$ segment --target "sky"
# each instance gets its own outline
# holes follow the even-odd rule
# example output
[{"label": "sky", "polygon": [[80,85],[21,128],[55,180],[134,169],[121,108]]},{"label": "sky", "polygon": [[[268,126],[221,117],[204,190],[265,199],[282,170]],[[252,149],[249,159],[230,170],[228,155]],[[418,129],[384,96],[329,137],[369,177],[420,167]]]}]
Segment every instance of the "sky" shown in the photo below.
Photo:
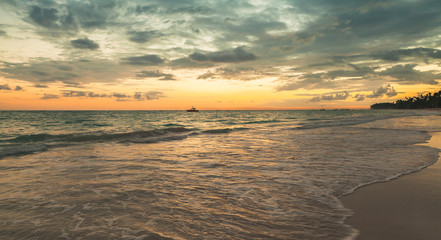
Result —
[{"label": "sky", "polygon": [[344,0],[107,0],[0,0],[0,110],[179,110],[194,106],[200,109],[271,109],[366,108],[376,102],[392,102],[409,96],[441,90],[441,0],[392,0],[388,1]]}]

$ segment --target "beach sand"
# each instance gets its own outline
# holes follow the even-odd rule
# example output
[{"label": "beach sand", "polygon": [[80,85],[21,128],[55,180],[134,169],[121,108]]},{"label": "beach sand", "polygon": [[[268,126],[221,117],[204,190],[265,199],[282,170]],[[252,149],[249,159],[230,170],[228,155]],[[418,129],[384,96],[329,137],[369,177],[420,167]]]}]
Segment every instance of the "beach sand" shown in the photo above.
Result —
[{"label": "beach sand", "polygon": [[[369,239],[370,240],[395,239],[406,240],[441,239],[441,156],[436,163],[420,171],[399,177],[399,178],[386,182],[373,184],[358,189],[353,193],[345,196],[340,199],[344,206],[352,210],[355,214],[344,221],[355,228],[360,232],[357,240]],[[441,132],[431,133],[432,137],[427,145],[441,149]]]}]

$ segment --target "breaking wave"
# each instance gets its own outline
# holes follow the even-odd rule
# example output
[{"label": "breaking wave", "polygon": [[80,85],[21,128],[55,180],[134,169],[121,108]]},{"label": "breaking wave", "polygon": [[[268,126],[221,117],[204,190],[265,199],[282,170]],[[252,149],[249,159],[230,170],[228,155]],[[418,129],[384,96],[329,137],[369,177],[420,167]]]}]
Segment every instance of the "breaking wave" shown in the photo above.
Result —
[{"label": "breaking wave", "polygon": [[188,135],[192,133],[192,130],[181,127],[177,127],[175,128],[170,128],[141,131],[136,131],[124,133],[101,133],[97,132],[93,133],[84,133],[62,134],[55,135],[47,134],[35,134],[23,135],[13,138],[5,140],[0,140],[2,147],[0,150],[0,159],[7,156],[27,154],[44,151],[50,148],[75,144],[91,142],[98,142],[113,141],[121,143],[155,143],[165,141],[181,140],[187,138]]}]

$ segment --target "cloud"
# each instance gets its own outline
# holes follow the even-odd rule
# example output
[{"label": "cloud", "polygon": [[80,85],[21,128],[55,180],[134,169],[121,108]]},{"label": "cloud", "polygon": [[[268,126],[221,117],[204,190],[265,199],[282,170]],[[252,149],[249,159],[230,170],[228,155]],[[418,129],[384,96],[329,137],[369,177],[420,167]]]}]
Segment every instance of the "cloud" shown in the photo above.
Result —
[{"label": "cloud", "polygon": [[362,101],[368,98],[372,99],[373,98],[380,98],[386,96],[390,98],[395,96],[398,95],[398,94],[394,88],[394,87],[389,84],[384,86],[378,88],[378,89],[372,91],[372,94],[365,95],[363,94],[358,94],[353,97],[356,98],[356,101]]},{"label": "cloud", "polygon": [[43,84],[36,84],[32,87],[39,88],[48,88],[48,86]]},{"label": "cloud", "polygon": [[275,89],[277,91],[289,91],[301,89],[328,89],[337,87],[339,85],[331,79],[325,79],[325,73],[310,73],[297,76],[288,76],[282,77],[278,80],[283,82],[283,84],[276,86]]},{"label": "cloud", "polygon": [[131,65],[151,66],[158,65],[164,63],[164,59],[163,59],[157,55],[152,54],[148,54],[150,55],[146,55],[133,57],[122,58],[123,62],[123,63]]},{"label": "cloud", "polygon": [[0,36],[7,36],[6,32],[5,31],[0,29]]},{"label": "cloud", "polygon": [[32,6],[32,7],[29,13],[29,17],[37,24],[44,27],[49,28],[51,28],[58,27],[60,18],[58,14],[58,10],[54,8],[42,8],[38,6]]},{"label": "cloud", "polygon": [[84,97],[88,96],[88,93],[83,91],[70,91],[64,90],[62,96],[65,97]]},{"label": "cloud", "polygon": [[[62,70],[63,63],[58,61],[35,61],[37,62],[25,63],[26,64],[18,63],[7,63],[5,67],[0,69],[0,72],[7,73],[3,75],[6,77],[18,79],[26,81],[39,83],[42,82],[56,82],[58,81],[66,83],[71,83],[76,80],[79,80],[82,76],[78,74],[78,71],[70,70]],[[44,88],[45,86],[41,84],[37,84],[33,87]]]},{"label": "cloud", "polygon": [[[111,20],[113,20],[122,14],[124,9],[118,8],[117,0],[109,0],[107,1],[95,0],[89,1],[69,1],[63,2],[47,1],[29,2],[28,4],[33,4],[27,6],[29,10],[27,18],[25,20],[40,27],[42,27],[50,31],[38,31],[39,34],[52,37],[60,37],[66,35],[71,35],[83,31],[89,31],[95,29],[104,29],[112,24]],[[16,6],[26,6],[27,3],[18,5]]]},{"label": "cloud", "polygon": [[87,97],[92,98],[106,98],[110,96],[106,94],[99,94],[92,92],[88,92]]},{"label": "cloud", "polygon": [[117,93],[113,93],[112,96],[116,98],[122,99],[126,98],[130,98],[130,96],[126,94]]},{"label": "cloud", "polygon": [[44,96],[39,99],[47,100],[54,99],[58,99],[59,97],[58,95],[50,94],[44,94]]},{"label": "cloud", "polygon": [[12,89],[8,86],[10,85],[4,84],[2,85],[0,85],[0,90],[10,90]]},{"label": "cloud", "polygon": [[385,95],[389,97],[392,97],[397,95],[398,94],[394,88],[389,84],[387,86],[381,87],[376,90],[374,90],[372,94],[365,96],[368,98],[377,98],[382,97]]},{"label": "cloud", "polygon": [[37,59],[33,61],[25,63],[16,63],[4,62],[0,67],[0,76],[13,79],[17,79],[34,83],[36,84],[61,82],[67,86],[80,87],[84,84],[89,83],[107,83],[116,82],[123,78],[127,78],[133,76],[133,71],[126,65],[122,65],[115,61],[103,59],[84,59],[68,61],[57,61],[45,59]]},{"label": "cloud", "polygon": [[239,62],[249,61],[254,60],[257,58],[253,53],[249,53],[244,50],[244,47],[237,47],[236,49],[216,52],[208,53],[200,53],[196,52],[188,56],[193,60],[203,62],[207,61],[216,62],[232,63]]},{"label": "cloud", "polygon": [[[327,66],[326,64],[321,66],[321,72],[315,73],[298,73],[291,75],[288,74],[278,79],[279,85],[275,87],[275,91],[291,91],[301,89],[338,89],[359,90],[372,89],[372,84],[381,81],[388,83],[394,83],[410,85],[417,84],[429,84],[434,85],[438,84],[441,79],[441,73],[434,71],[422,71],[415,69],[419,64],[407,64],[403,65],[399,64],[382,70],[379,66],[359,66],[345,62],[343,69],[325,71],[322,69],[330,68],[335,69],[338,65]],[[365,60],[367,65],[372,63]],[[314,71],[307,69],[305,71]],[[293,71],[300,71],[296,69]]]},{"label": "cloud", "polygon": [[162,92],[156,91],[149,91],[144,94],[147,101],[148,100],[154,100],[158,99],[166,97],[164,96],[166,95]]},{"label": "cloud", "polygon": [[210,70],[203,74],[198,76],[197,79],[229,79],[246,81],[253,80],[261,78],[266,75],[270,75],[269,74],[265,74],[254,69],[255,68],[247,67],[226,67],[224,68],[218,68],[214,70],[215,71]]},{"label": "cloud", "polygon": [[14,90],[15,91],[20,91],[24,89],[22,87],[17,85]]},{"label": "cloud", "polygon": [[366,97],[364,96],[366,95],[360,94],[356,94],[354,97],[354,99],[355,97],[357,102],[362,101],[364,101]]},{"label": "cloud", "polygon": [[214,66],[214,64],[210,62],[198,62],[193,60],[189,57],[183,57],[185,58],[181,58],[175,59],[169,62],[168,66],[170,66],[174,68],[209,68]]},{"label": "cloud", "polygon": [[434,84],[438,84],[437,79],[441,79],[441,74],[437,73],[434,73],[434,71],[427,71],[423,72],[415,69],[418,64],[408,64],[404,65],[397,65],[387,69],[378,73],[378,75],[383,76],[388,76],[392,77],[394,82],[405,84],[417,84],[422,83],[436,85]]},{"label": "cloud", "polygon": [[318,96],[311,99],[308,101],[313,102],[327,101],[344,100],[351,96],[350,95],[347,91],[344,91],[344,92],[327,95]]},{"label": "cloud", "polygon": [[158,70],[154,70],[156,71],[142,71],[137,73],[136,76],[136,77],[141,79],[144,78],[159,78],[159,80],[166,81],[175,81],[176,79],[174,75],[172,74],[170,74],[164,73]]},{"label": "cloud", "polygon": [[399,61],[403,59],[405,57],[409,57],[428,58],[441,59],[441,50],[431,48],[427,48],[419,47],[421,48],[402,49],[385,51],[385,52],[373,54],[373,57],[376,58],[385,60],[390,61]]},{"label": "cloud", "polygon": [[147,92],[138,92],[134,93],[134,99],[137,100],[141,101],[146,100],[155,100],[166,97],[164,96],[166,95],[162,92],[158,91],[151,91]]},{"label": "cloud", "polygon": [[136,43],[145,43],[149,41],[154,38],[160,37],[163,34],[161,34],[157,31],[130,31],[127,33],[129,36],[129,40]]},{"label": "cloud", "polygon": [[163,92],[155,91],[151,91],[149,92],[144,92],[146,93],[140,92],[138,92],[134,93],[134,99],[139,101],[150,100],[154,100],[162,98],[166,97],[165,96]]},{"label": "cloud", "polygon": [[140,101],[149,100],[154,100],[162,98],[166,97],[164,96],[166,95],[162,92],[158,91],[150,91],[148,92],[135,92],[133,95],[133,99],[130,95],[126,94],[113,93],[113,97],[117,98],[117,100],[130,101],[131,99]]},{"label": "cloud", "polygon": [[73,47],[81,49],[87,49],[94,50],[100,47],[99,46],[96,42],[95,42],[87,38],[84,38],[80,39],[72,40],[70,41]]},{"label": "cloud", "polygon": [[[62,96],[65,97],[71,97],[90,98],[109,98],[113,96],[114,95],[102,94],[96,93],[89,91],[78,91],[66,90],[62,90]],[[116,96],[124,96],[122,95],[116,94]]]}]

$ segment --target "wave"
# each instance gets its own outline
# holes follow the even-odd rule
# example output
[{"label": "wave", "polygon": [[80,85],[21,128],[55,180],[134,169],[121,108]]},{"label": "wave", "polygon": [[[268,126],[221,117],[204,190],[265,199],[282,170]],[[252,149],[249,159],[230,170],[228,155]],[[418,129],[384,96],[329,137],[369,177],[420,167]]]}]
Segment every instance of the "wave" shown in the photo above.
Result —
[{"label": "wave", "polygon": [[2,142],[13,143],[23,143],[46,142],[77,142],[100,141],[121,141],[135,139],[135,140],[151,138],[154,139],[166,135],[180,134],[185,133],[193,131],[192,130],[181,127],[177,128],[169,128],[152,130],[142,131],[138,131],[123,133],[84,133],[62,134],[57,135],[45,134],[37,134],[25,135],[19,136],[11,139],[5,140],[0,141]]},{"label": "wave", "polygon": [[184,125],[172,123],[170,123],[162,125],[165,127],[170,128],[175,127],[173,128],[180,127],[184,127]]},{"label": "wave", "polygon": [[[274,120],[265,120],[247,121],[244,122],[240,121],[230,121],[226,123],[229,125],[242,125],[257,124],[261,124],[276,123],[283,122],[283,121],[276,119],[272,119]],[[226,121],[226,120],[218,120],[215,122],[219,122]]]},{"label": "wave", "polygon": [[382,116],[380,117],[372,117],[368,118],[364,117],[344,118],[337,119],[331,120],[316,119],[312,120],[313,119],[307,119],[311,121],[310,122],[300,123],[298,124],[301,125],[292,129],[311,129],[327,127],[332,127],[347,126],[360,124],[380,120],[399,117],[403,117],[401,116]]},{"label": "wave", "polygon": [[23,145],[11,146],[0,149],[0,158],[7,157],[7,156],[20,155],[30,154],[31,153],[44,151],[48,149],[48,146],[44,144],[25,144]]},{"label": "wave", "polygon": [[239,128],[229,128],[217,129],[213,129],[202,131],[202,133],[209,134],[217,134],[230,133],[236,131],[250,130],[250,128],[245,128],[241,127]]},{"label": "wave", "polygon": [[170,128],[141,131],[136,131],[124,133],[85,133],[63,134],[54,135],[48,134],[38,134],[24,135],[9,139],[0,141],[3,144],[0,149],[0,158],[14,155],[31,154],[31,153],[44,151],[48,149],[63,146],[68,146],[74,144],[93,142],[115,141],[121,143],[155,143],[165,141],[169,141],[185,139],[191,134],[193,130],[181,127],[179,128]]},{"label": "wave", "polygon": [[51,148],[69,146],[75,144],[112,141],[119,143],[143,143],[148,144],[169,141],[181,140],[185,139],[189,136],[200,134],[225,134],[237,131],[249,130],[249,128],[235,128],[213,129],[202,131],[195,129],[190,129],[182,127],[172,127],[174,128],[169,128],[141,131],[137,131],[122,133],[109,133],[95,132],[64,134],[36,134],[24,135],[5,140],[0,140],[1,145],[0,148],[0,159],[8,156],[30,154],[37,152],[45,151]]},{"label": "wave", "polygon": [[244,124],[258,124],[273,123],[278,123],[283,121],[275,119],[273,120],[267,120],[255,121],[251,121],[243,123]]}]

